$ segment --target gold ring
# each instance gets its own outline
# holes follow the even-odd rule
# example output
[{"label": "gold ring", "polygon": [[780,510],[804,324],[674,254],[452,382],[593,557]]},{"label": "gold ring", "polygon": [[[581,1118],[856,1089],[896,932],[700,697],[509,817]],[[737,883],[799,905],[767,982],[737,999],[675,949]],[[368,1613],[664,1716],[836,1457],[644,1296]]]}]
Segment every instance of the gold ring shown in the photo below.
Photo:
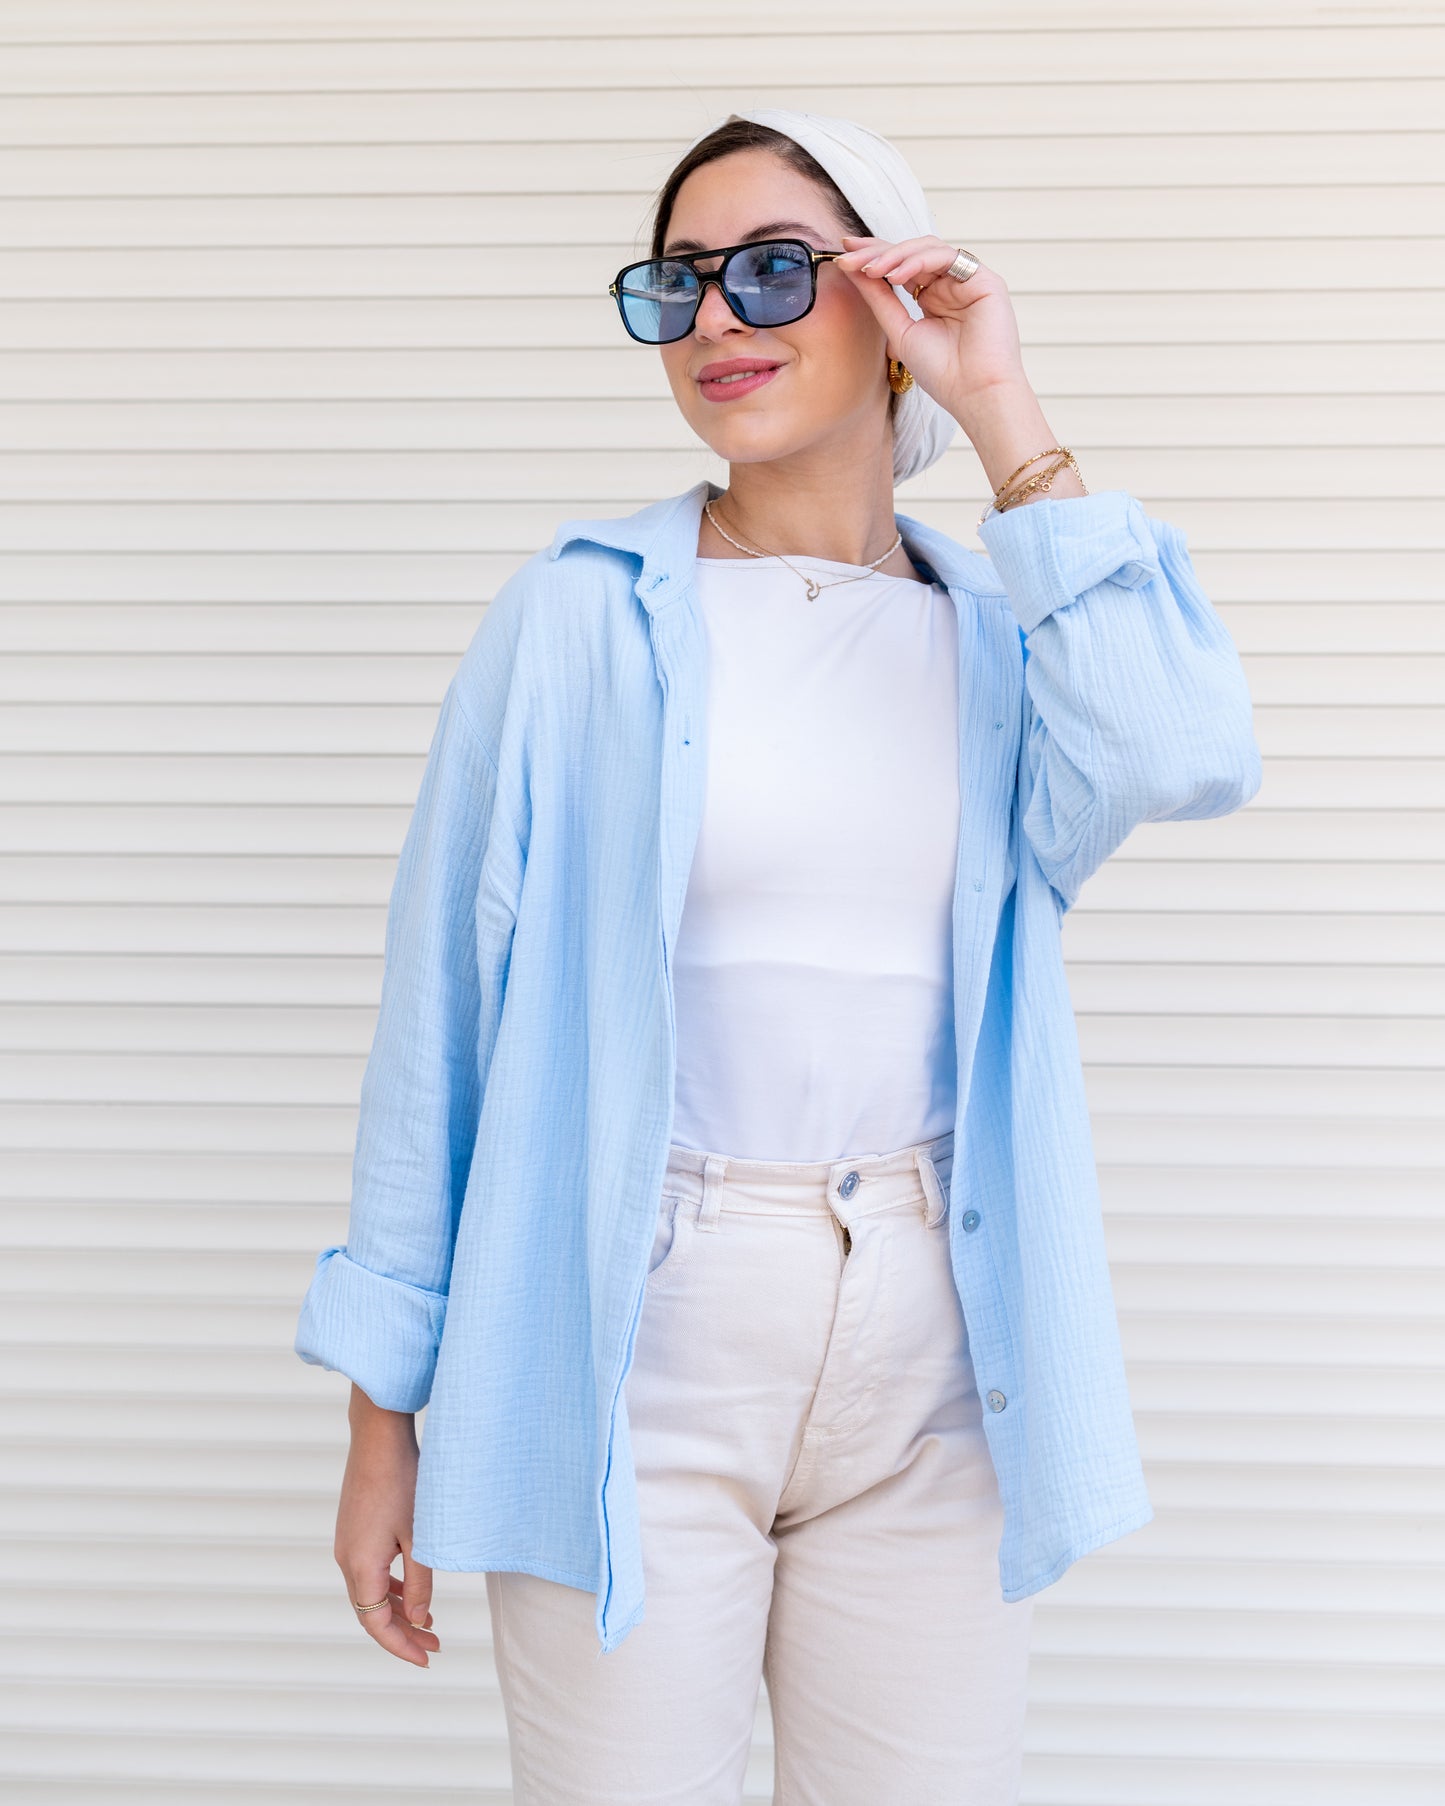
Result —
[{"label": "gold ring", "polygon": [[359,1602],[353,1601],[355,1610],[360,1613],[373,1611],[391,1603],[389,1596],[371,1605],[364,1605]]}]

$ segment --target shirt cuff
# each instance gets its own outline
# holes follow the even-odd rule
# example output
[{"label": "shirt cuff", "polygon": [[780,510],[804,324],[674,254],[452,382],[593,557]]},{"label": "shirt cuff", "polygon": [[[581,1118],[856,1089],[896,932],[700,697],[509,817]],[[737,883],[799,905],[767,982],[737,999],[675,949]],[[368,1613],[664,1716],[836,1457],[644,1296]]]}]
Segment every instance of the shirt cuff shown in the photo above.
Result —
[{"label": "shirt cuff", "polygon": [[1071,602],[1105,579],[1137,589],[1162,572],[1156,542],[1142,503],[1126,491],[1104,491],[1080,497],[1046,498],[990,514],[977,530],[1007,593],[1017,620],[1028,634],[1057,607]]},{"label": "shirt cuff", "polygon": [[346,1374],[380,1408],[413,1413],[428,1403],[446,1314],[447,1296],[382,1275],[350,1259],[343,1244],[323,1249],[303,1302],[294,1343],[295,1351],[304,1361]]}]

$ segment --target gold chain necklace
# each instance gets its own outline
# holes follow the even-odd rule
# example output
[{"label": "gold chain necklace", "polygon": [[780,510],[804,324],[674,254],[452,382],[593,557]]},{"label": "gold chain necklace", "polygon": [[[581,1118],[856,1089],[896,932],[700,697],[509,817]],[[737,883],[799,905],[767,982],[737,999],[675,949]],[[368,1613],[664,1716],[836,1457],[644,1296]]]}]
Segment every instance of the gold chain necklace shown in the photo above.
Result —
[{"label": "gold chain necklace", "polygon": [[750,557],[776,557],[805,582],[808,600],[815,600],[820,590],[857,580],[875,573],[877,567],[887,560],[903,542],[900,530],[893,543],[883,555],[858,573],[824,582],[799,569],[780,553],[754,550],[740,543],[724,530],[713,513],[711,498],[705,505],[705,511],[710,521],[723,537]]}]

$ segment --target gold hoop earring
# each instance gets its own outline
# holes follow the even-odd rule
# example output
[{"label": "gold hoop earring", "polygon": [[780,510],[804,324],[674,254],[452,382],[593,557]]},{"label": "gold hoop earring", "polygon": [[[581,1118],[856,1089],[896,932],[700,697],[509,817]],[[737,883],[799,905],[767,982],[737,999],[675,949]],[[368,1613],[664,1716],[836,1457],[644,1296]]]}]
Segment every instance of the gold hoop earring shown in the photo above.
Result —
[{"label": "gold hoop earring", "polygon": [[890,358],[888,362],[888,378],[890,387],[895,394],[906,394],[914,385],[914,377],[901,360]]}]

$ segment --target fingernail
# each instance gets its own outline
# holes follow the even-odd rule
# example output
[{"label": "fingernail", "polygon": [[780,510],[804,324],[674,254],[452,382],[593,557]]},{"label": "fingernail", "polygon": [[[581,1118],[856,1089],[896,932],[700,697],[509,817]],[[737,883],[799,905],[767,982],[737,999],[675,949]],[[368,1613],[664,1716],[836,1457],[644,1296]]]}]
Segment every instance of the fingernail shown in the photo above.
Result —
[{"label": "fingernail", "polygon": [[414,1628],[424,1628],[426,1618],[428,1614],[427,1608],[423,1607],[413,1608],[411,1621]]}]

